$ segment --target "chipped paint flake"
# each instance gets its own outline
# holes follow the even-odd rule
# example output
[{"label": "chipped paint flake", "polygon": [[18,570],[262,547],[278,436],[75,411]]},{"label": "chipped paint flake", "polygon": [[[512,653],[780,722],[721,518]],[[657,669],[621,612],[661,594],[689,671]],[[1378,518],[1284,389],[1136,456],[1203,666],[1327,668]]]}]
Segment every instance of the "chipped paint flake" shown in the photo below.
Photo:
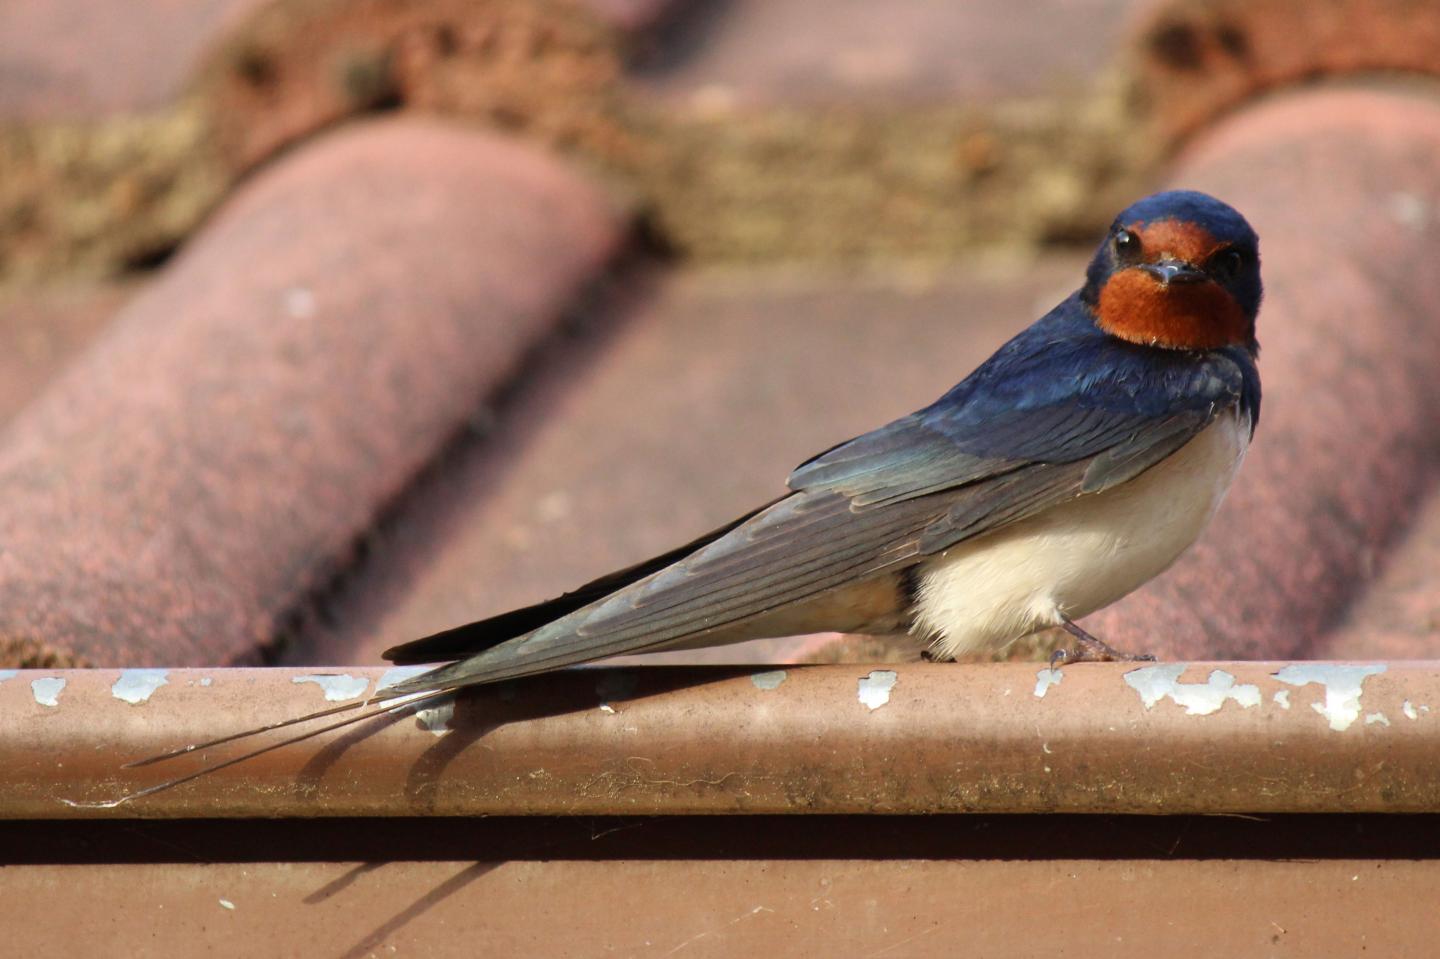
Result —
[{"label": "chipped paint flake", "polygon": [[1261,695],[1258,686],[1251,684],[1236,684],[1234,675],[1222,670],[1212,670],[1205,683],[1182,683],[1178,680],[1188,666],[1183,663],[1141,667],[1125,674],[1125,682],[1139,693],[1147,711],[1167,696],[1184,708],[1189,715],[1206,715],[1219,711],[1227,700],[1233,700],[1244,709],[1260,705]]},{"label": "chipped paint flake", "polygon": [[67,684],[67,679],[56,677],[48,677],[32,680],[31,685],[33,696],[38,704],[48,707],[57,707],[59,695]]},{"label": "chipped paint flake", "polygon": [[111,688],[112,696],[133,705],[141,704],[147,701],[153,693],[161,687],[168,684],[168,669],[124,669]]},{"label": "chipped paint flake", "polygon": [[18,675],[18,670],[10,669],[0,670],[0,682],[3,682],[9,679],[11,679]]},{"label": "chipped paint flake", "polygon": [[[414,715],[418,728],[432,733],[438,737],[451,731],[450,721],[454,718],[456,697],[454,692],[445,694],[420,695],[405,699],[388,708],[386,712],[398,716]],[[392,681],[391,685],[409,676],[403,676]],[[401,669],[409,669],[409,667],[397,667]]]},{"label": "chipped paint flake", "polygon": [[451,731],[450,721],[454,718],[455,704],[455,698],[453,694],[414,710],[418,726],[438,737]]},{"label": "chipped paint flake", "polygon": [[892,670],[874,670],[858,681],[858,701],[873,711],[888,703],[890,695],[898,680],[898,674]]},{"label": "chipped paint flake", "polygon": [[1036,674],[1037,680],[1034,692],[1035,698],[1044,698],[1050,688],[1059,685],[1063,678],[1063,674],[1060,669],[1045,668],[1040,670]]},{"label": "chipped paint flake", "polygon": [[609,701],[615,699],[624,699],[633,693],[639,684],[637,679],[632,673],[616,671],[604,673],[595,685],[596,694],[602,698],[599,707],[601,711],[613,714],[617,712]]},{"label": "chipped paint flake", "polygon": [[231,901],[221,897],[218,902],[221,907],[228,910],[235,910],[235,904]]},{"label": "chipped paint flake", "polygon": [[395,685],[429,671],[432,667],[424,665],[398,666],[389,668],[382,674],[377,683],[376,692]]},{"label": "chipped paint flake", "polygon": [[1272,695],[1272,700],[1283,709],[1289,710],[1290,706],[1289,698],[1290,690],[1278,690]]},{"label": "chipped paint flake", "polygon": [[283,305],[286,313],[293,319],[307,319],[315,315],[317,302],[314,291],[306,287],[296,286],[285,290],[283,297]]},{"label": "chipped paint flake", "polygon": [[212,685],[213,679],[207,676],[208,677],[201,677],[198,681],[198,685],[202,687],[208,687]]},{"label": "chipped paint flake", "polygon": [[787,674],[785,670],[776,670],[753,674],[749,677],[756,688],[767,691],[776,689],[785,681]]},{"label": "chipped paint flake", "polygon": [[1326,688],[1324,703],[1312,703],[1312,708],[1327,719],[1332,730],[1345,731],[1361,716],[1361,698],[1364,681],[1367,677],[1385,672],[1387,667],[1383,664],[1355,666],[1324,663],[1290,664],[1273,674],[1276,679],[1291,686],[1302,687],[1313,682]]},{"label": "chipped paint flake", "polygon": [[1413,721],[1419,719],[1419,714],[1415,707],[1409,700],[1405,700],[1402,705],[1402,712],[1407,718]]},{"label": "chipped paint flake", "polygon": [[1389,727],[1391,724],[1383,712],[1373,712],[1366,714],[1364,721],[1366,725],[1379,724]]},{"label": "chipped paint flake", "polygon": [[366,677],[357,677],[347,674],[313,674],[292,677],[292,684],[314,683],[322,688],[326,701],[335,702],[342,702],[363,696],[368,688],[369,682]]},{"label": "chipped paint flake", "polygon": [[127,795],[114,800],[99,802],[85,802],[72,800],[67,798],[59,797],[59,802],[68,807],[82,809],[106,809],[117,808],[133,798]]},{"label": "chipped paint flake", "polygon": [[1430,217],[1429,207],[1424,198],[1412,192],[1394,192],[1386,200],[1385,205],[1392,219],[1397,223],[1417,232],[1422,231]]}]

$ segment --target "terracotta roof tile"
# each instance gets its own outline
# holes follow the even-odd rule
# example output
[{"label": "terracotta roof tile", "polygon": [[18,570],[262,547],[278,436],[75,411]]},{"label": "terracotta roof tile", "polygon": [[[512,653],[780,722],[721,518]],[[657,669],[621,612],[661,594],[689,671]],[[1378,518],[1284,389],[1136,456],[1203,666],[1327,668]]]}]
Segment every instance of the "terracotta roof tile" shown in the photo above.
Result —
[{"label": "terracotta roof tile", "polygon": [[1382,553],[1361,553],[1362,570],[1378,567],[1377,575],[1328,633],[1320,638],[1312,652],[1319,659],[1434,659],[1440,647],[1440,590],[1437,586],[1437,573],[1440,569],[1440,498],[1430,489],[1409,526],[1396,533],[1396,542]]},{"label": "terracotta roof tile", "polygon": [[691,30],[704,38],[672,53],[642,79],[646,88],[659,94],[750,102],[958,101],[1052,93],[1098,74],[1121,42],[1127,14],[1140,5],[1139,0],[1101,0],[1081,4],[990,0],[950,3],[909,0],[875,3],[868,0],[830,0],[819,17],[815,6],[803,0],[736,0],[717,10],[692,14]]},{"label": "terracotta roof tile", "polygon": [[267,0],[134,0],[118,4],[105,0],[49,0],[0,4],[0,119],[45,119],[90,117],[155,108],[177,96],[208,48],[245,13],[262,5]]},{"label": "terracotta roof tile", "polygon": [[[364,571],[330,605],[314,636],[295,651],[302,661],[370,662],[395,641],[557,594],[589,578],[673,547],[778,495],[790,470],[808,455],[932,400],[1013,333],[1070,291],[1083,269],[1082,259],[1061,256],[987,275],[961,271],[880,274],[867,278],[833,272],[721,270],[670,276],[607,319],[603,329],[563,349],[516,398],[495,434],[477,443],[418,497],[372,545]],[[783,656],[795,643],[760,651],[761,656]],[[726,649],[719,657],[731,662],[745,653]]]},{"label": "terracotta roof tile", "polygon": [[499,385],[622,241],[624,220],[607,195],[546,154],[495,136],[413,119],[354,126],[298,151],[247,186],[156,281],[124,309],[101,340],[12,424],[0,443],[0,632],[9,662],[57,653],[88,663],[162,664],[249,661],[276,638],[299,599],[328,578],[382,509]]},{"label": "terracotta roof tile", "polygon": [[[47,0],[0,4],[0,119],[71,119],[156,109],[178,96],[210,55],[251,15],[265,7],[281,6],[273,0],[134,0],[118,4],[103,0]],[[622,31],[644,31],[657,23],[676,5],[674,0],[576,0],[603,21]],[[302,11],[304,5],[291,2],[290,6]]]},{"label": "terracotta roof tile", "polygon": [[47,289],[18,291],[0,299],[0,424],[6,422],[23,408],[57,373],[98,335],[117,308],[133,293],[130,283],[91,285],[85,284]]}]

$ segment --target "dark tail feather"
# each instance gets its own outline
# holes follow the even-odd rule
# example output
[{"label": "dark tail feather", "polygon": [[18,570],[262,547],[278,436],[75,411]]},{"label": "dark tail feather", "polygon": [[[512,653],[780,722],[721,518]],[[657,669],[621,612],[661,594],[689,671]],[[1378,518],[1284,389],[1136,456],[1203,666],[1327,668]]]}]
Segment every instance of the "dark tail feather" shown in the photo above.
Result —
[{"label": "dark tail feather", "polygon": [[[461,659],[483,651],[509,639],[528,633],[593,601],[587,590],[596,584],[588,584],[580,589],[557,598],[447,630],[388,649],[382,654],[384,659],[396,665],[414,665]],[[595,599],[608,594],[596,592]]]},{"label": "dark tail feather", "polygon": [[246,730],[208,741],[189,745],[164,753],[125,763],[121,768],[137,768],[178,757],[200,750],[255,736],[265,732],[298,724],[365,707],[373,703],[387,702],[408,694],[394,693],[389,695],[377,694],[366,699],[330,708]]},{"label": "dark tail feather", "polygon": [[[401,665],[464,659],[558,619],[674,563],[723,536],[780,501],[781,497],[683,546],[646,561],[602,577],[556,599],[526,607],[397,646],[383,653],[386,659]],[[435,670],[391,686],[362,701],[340,705],[126,763],[126,768],[146,766],[272,731],[378,705],[360,713],[208,765],[187,774],[95,806],[110,807],[164,791],[281,748],[403,708],[417,706],[477,681],[473,678]]]},{"label": "dark tail feather", "polygon": [[[383,705],[249,751],[235,757],[207,765],[190,773],[126,795],[117,800],[92,804],[71,803],[71,805],[110,808],[141,798],[163,792],[202,777],[282,748],[401,709],[416,706],[447,694],[449,689],[415,694],[398,694],[378,699]],[[352,703],[261,727],[126,764],[126,769],[142,766],[183,755],[193,751],[227,743],[275,729],[297,724],[368,706],[378,698],[373,698],[359,702]]]},{"label": "dark tail feather", "polygon": [[484,651],[512,638],[526,634],[608,595],[678,561],[716,540],[781,500],[777,499],[689,543],[656,557],[599,578],[557,598],[447,630],[388,649],[382,654],[385,659],[397,665],[419,664],[461,659]]}]

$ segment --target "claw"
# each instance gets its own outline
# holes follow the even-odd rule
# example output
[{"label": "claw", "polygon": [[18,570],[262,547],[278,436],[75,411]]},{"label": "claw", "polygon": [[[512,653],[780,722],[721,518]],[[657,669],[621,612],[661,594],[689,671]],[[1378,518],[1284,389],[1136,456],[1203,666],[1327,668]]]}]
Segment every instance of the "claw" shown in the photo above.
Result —
[{"label": "claw", "polygon": [[1090,634],[1069,619],[1065,619],[1060,626],[1077,640],[1076,646],[1070,650],[1058,649],[1051,655],[1050,664],[1052,670],[1062,664],[1081,662],[1108,662],[1112,661],[1135,662],[1154,662],[1157,658],[1151,654],[1136,654],[1118,650]]}]

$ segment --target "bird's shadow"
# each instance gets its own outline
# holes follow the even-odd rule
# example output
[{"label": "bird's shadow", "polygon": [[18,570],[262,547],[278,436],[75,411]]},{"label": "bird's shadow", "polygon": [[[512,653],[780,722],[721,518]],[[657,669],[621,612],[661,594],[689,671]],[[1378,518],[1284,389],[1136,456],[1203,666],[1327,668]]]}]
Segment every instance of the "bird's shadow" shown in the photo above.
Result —
[{"label": "bird's shadow", "polygon": [[[671,693],[712,682],[755,674],[757,666],[745,666],[585,668],[461,691],[453,695],[453,714],[445,720],[449,730],[415,760],[406,781],[406,798],[420,807],[431,803],[440,777],[458,755],[494,730],[511,723],[541,719],[596,708],[600,703],[636,700]],[[365,955],[410,922],[503,863],[480,860],[464,867],[371,932],[345,952],[344,959]],[[401,709],[356,724],[316,752],[301,770],[298,780],[313,789],[350,748],[400,721],[414,721],[415,709]],[[305,897],[305,904],[319,905],[341,893],[366,874],[385,865],[381,862],[360,863]]]},{"label": "bird's shadow", "polygon": [[[390,936],[444,900],[458,892],[466,886],[502,865],[498,862],[475,862],[464,867],[373,930],[341,955],[340,959],[353,959],[374,954],[374,950],[386,943]],[[378,864],[368,864],[351,870],[304,901],[309,903],[326,890],[340,883],[341,889],[361,873]]]},{"label": "bird's shadow", "polygon": [[[407,777],[405,792],[407,799],[421,809],[432,803],[441,776],[458,755],[493,731],[511,723],[524,722],[593,709],[602,703],[641,700],[714,682],[751,675],[764,667],[745,666],[657,666],[575,669],[460,691],[419,707],[425,709],[445,708],[447,702],[453,704],[453,714],[444,719],[448,731],[415,759]],[[402,707],[358,723],[315,752],[298,774],[297,781],[308,789],[314,789],[328,772],[351,748],[400,721],[415,721],[416,708]]]}]

